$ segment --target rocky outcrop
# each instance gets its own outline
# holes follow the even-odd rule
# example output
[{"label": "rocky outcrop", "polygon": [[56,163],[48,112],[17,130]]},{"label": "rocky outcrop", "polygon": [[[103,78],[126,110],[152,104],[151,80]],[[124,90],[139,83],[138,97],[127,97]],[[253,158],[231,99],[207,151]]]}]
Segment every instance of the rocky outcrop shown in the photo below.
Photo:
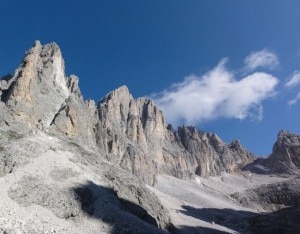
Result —
[{"label": "rocky outcrop", "polygon": [[300,168],[300,136],[286,131],[280,131],[278,135],[276,143],[274,144],[272,153],[268,159],[266,163],[267,167],[270,168],[271,172],[276,173],[293,173],[299,170]]},{"label": "rocky outcrop", "polygon": [[281,182],[271,184],[261,185],[256,188],[247,190],[243,193],[236,193],[231,195],[231,197],[237,200],[244,206],[254,208],[261,211],[275,211],[285,207],[300,207],[300,189],[299,185],[300,181],[300,177],[296,177],[296,178]]},{"label": "rocky outcrop", "polygon": [[115,164],[130,172],[149,184],[155,184],[155,174],[159,173],[171,175],[181,178],[193,178],[195,173],[202,176],[218,175],[224,171],[234,172],[253,160],[253,155],[246,151],[237,140],[230,144],[226,144],[215,134],[202,132],[193,127],[181,127],[176,130],[166,124],[162,113],[152,100],[144,98],[134,99],[125,85],[106,95],[97,105],[92,101],[85,101],[81,95],[77,77],[73,75],[66,77],[64,70],[64,63],[60,49],[54,42],[43,46],[37,40],[34,45],[25,55],[24,60],[13,76],[7,76],[0,82],[1,96],[3,110],[0,116],[2,125],[8,128],[16,127],[17,131],[25,129],[29,131],[36,129],[58,136],[64,139],[70,139],[91,148]]}]

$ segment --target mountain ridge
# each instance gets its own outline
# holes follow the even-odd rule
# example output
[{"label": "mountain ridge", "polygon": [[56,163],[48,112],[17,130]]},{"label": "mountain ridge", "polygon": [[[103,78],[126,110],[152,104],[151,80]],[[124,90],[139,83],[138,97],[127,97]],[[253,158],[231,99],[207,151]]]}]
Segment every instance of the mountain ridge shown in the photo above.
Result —
[{"label": "mountain ridge", "polygon": [[[31,128],[37,128],[50,133],[68,137],[88,145],[105,154],[123,168],[131,172],[149,184],[154,184],[155,173],[163,173],[175,176],[179,178],[192,178],[196,172],[202,176],[217,175],[224,171],[234,171],[240,169],[246,164],[253,160],[253,156],[239,144],[226,144],[215,134],[202,133],[192,127],[180,127],[176,131],[167,127],[163,114],[151,99],[143,98],[134,99],[126,86],[119,87],[102,98],[96,106],[94,101],[85,101],[82,97],[78,83],[79,79],[74,75],[66,77],[64,69],[64,61],[60,49],[56,43],[52,43],[42,46],[40,42],[36,41],[31,49],[27,52],[21,65],[16,71],[13,77],[9,79],[6,86],[2,85],[1,89],[3,93],[1,97],[11,114],[17,121]],[[147,170],[141,165],[147,165]]]}]

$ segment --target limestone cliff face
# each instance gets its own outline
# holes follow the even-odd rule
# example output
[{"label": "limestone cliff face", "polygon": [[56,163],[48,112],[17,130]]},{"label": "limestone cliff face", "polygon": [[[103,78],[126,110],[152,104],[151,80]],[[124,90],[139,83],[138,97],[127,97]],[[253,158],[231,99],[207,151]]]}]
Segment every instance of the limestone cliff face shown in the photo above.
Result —
[{"label": "limestone cliff face", "polygon": [[253,161],[253,155],[243,148],[237,140],[227,145],[215,134],[202,132],[193,127],[181,127],[176,130],[166,124],[162,113],[152,100],[144,98],[134,99],[125,85],[106,95],[96,107],[95,101],[85,101],[82,96],[78,84],[78,78],[73,75],[66,77],[64,70],[64,63],[60,49],[54,42],[43,46],[37,41],[34,45],[26,54],[23,62],[13,76],[8,76],[1,80],[0,87],[1,104],[0,124],[10,127],[15,126],[20,130],[25,128],[33,130],[37,128],[51,134],[70,139],[91,148],[117,165],[134,174],[144,181],[150,184],[155,183],[155,174],[160,173],[171,175],[181,178],[192,178],[195,173],[202,176],[218,175],[224,171],[231,172],[237,171],[249,162]]},{"label": "limestone cliff face", "polygon": [[36,128],[73,139],[89,145],[95,145],[94,128],[97,121],[96,104],[92,101],[84,101],[82,97],[78,84],[78,78],[72,74],[69,78],[65,76],[64,65],[64,61],[59,47],[54,43],[47,44],[43,46],[37,40],[31,49],[25,55],[23,62],[12,77],[7,76],[6,79],[1,79],[1,99],[5,104],[6,114],[8,111],[11,117],[3,116],[1,119],[6,121],[7,125],[12,126],[18,126],[18,130],[32,129]]},{"label": "limestone cliff face", "polygon": [[180,127],[176,133],[178,139],[180,143],[184,146],[185,150],[191,154],[194,163],[192,165],[196,166],[195,173],[201,176],[213,176],[220,175],[223,171],[232,172],[236,172],[240,170],[243,166],[253,161],[255,156],[242,147],[239,141],[233,141],[230,145],[226,144],[214,133],[208,133],[199,131],[194,127]]},{"label": "limestone cliff face", "polygon": [[[99,120],[100,129],[97,138],[99,147],[103,147],[109,158],[118,164],[123,168],[130,171],[149,183],[153,183],[154,178],[154,174],[161,170],[161,168],[170,166],[163,151],[164,142],[166,137],[166,131],[164,119],[162,113],[152,101],[145,98],[133,99],[126,86],[123,86],[110,93],[101,100],[98,106]],[[170,154],[168,158],[171,163],[174,163]]]},{"label": "limestone cliff face", "polygon": [[273,147],[273,151],[269,158],[267,160],[267,167],[271,169],[272,172],[281,173],[291,173],[295,171],[296,170],[300,169],[300,136],[286,131],[280,131],[278,134],[277,140]]},{"label": "limestone cliff face", "polygon": [[171,128],[166,126],[162,113],[152,101],[144,98],[134,99],[130,94],[127,87],[123,86],[110,93],[100,101],[98,108],[99,118],[101,126],[101,133],[99,134],[98,143],[99,147],[104,147],[107,155],[118,164],[130,171],[149,183],[155,183],[155,173],[163,173],[175,176],[181,178],[189,178],[193,177],[195,173],[202,176],[211,176],[220,175],[223,171],[232,172],[240,170],[244,165],[253,161],[254,156],[244,149],[237,140],[229,145],[226,144],[215,134],[200,132],[195,127],[180,127],[176,131]]},{"label": "limestone cliff face", "polygon": [[67,137],[94,148],[95,146],[95,127],[98,121],[97,116],[97,112],[95,102],[91,100],[84,101],[79,88],[78,83],[78,77],[71,75],[67,82],[67,86],[70,94],[67,100],[63,103],[58,111],[54,117],[50,125],[50,131],[54,134],[59,134]]},{"label": "limestone cliff face", "polygon": [[54,43],[53,43],[42,46],[38,40],[31,49],[26,54],[23,62],[10,80],[10,85],[3,100],[6,102],[6,106],[11,110],[13,115],[17,117],[20,121],[25,121],[31,127],[35,127],[39,125],[41,128],[49,126],[56,113],[60,108],[63,102],[69,97],[70,93],[66,85],[66,78],[64,74],[64,62],[59,47]]}]

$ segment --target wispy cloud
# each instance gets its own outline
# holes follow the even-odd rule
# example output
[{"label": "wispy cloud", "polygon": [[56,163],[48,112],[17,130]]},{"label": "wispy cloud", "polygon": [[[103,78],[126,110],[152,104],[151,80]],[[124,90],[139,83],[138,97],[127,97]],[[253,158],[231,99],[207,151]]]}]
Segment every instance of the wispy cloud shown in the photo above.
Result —
[{"label": "wispy cloud", "polygon": [[200,76],[196,75],[191,75],[185,78],[182,82],[174,84],[168,89],[164,90],[160,93],[150,95],[162,110],[163,110],[168,122],[175,124],[196,124],[200,122],[206,121],[222,117],[231,118],[243,119],[247,118],[262,119],[262,101],[273,95],[277,84],[279,82],[277,78],[269,74],[261,72],[257,72],[241,78],[240,80],[235,79],[233,71],[229,71],[226,67],[226,59],[223,59],[217,66],[205,74]]},{"label": "wispy cloud", "polygon": [[292,78],[287,82],[286,82],[284,86],[287,88],[291,88],[299,85],[300,83],[300,73],[299,71],[295,71],[293,74]]},{"label": "wispy cloud", "polygon": [[295,98],[289,101],[288,100],[288,105],[291,106],[297,103],[300,99],[300,92],[298,92]]},{"label": "wispy cloud", "polygon": [[266,68],[271,70],[279,67],[279,60],[276,54],[266,49],[264,49],[260,51],[255,51],[253,52],[245,58],[244,62],[245,64],[245,69],[248,71],[252,71],[258,68]]}]

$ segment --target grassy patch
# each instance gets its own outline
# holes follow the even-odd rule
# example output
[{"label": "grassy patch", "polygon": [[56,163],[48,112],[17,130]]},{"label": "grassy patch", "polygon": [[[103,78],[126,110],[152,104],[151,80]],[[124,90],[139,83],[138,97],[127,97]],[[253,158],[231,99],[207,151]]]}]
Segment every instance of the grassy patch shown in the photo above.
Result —
[{"label": "grassy patch", "polygon": [[17,140],[22,138],[23,136],[23,135],[10,130],[6,132],[8,133],[7,134],[10,139],[12,139]]},{"label": "grassy patch", "polygon": [[72,147],[78,148],[81,149],[83,148],[78,144],[74,142],[68,142],[68,144]]}]

